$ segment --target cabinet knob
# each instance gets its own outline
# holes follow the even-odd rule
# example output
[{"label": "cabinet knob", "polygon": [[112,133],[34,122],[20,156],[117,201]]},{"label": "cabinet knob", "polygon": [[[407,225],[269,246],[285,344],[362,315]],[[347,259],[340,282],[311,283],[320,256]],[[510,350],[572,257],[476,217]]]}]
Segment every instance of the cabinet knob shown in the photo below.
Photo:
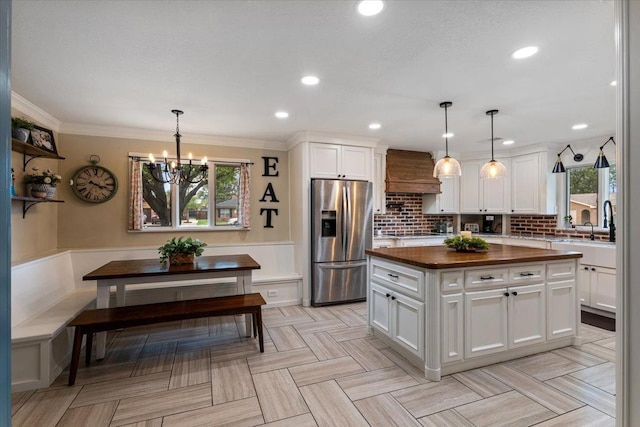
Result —
[{"label": "cabinet knob", "polygon": [[388,294],[387,292],[386,297],[389,298],[390,296],[389,292]]},{"label": "cabinet knob", "polygon": [[506,297],[509,297],[509,293],[507,292],[506,291],[503,295]]},{"label": "cabinet knob", "polygon": [[591,271],[596,271],[596,268],[591,268]]},{"label": "cabinet knob", "polygon": [[514,209],[512,209],[511,211],[513,214],[514,210]]},{"label": "cabinet knob", "polygon": [[391,299],[394,300],[397,298],[394,296],[392,296]]},{"label": "cabinet knob", "polygon": [[589,269],[589,267],[583,267],[585,268],[583,269],[588,271]]},{"label": "cabinet knob", "polygon": [[515,291],[513,291],[512,294],[513,296],[517,296],[517,292]]},{"label": "cabinet knob", "polygon": [[444,212],[444,209],[441,209],[441,212]]}]

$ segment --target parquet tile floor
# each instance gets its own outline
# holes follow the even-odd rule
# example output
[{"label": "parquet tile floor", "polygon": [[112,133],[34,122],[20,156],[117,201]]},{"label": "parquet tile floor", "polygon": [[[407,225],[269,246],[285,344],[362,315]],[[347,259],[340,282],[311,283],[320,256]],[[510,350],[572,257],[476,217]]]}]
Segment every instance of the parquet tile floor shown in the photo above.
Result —
[{"label": "parquet tile floor", "polygon": [[255,340],[244,338],[244,323],[241,317],[220,317],[126,329],[109,333],[107,356],[88,367],[81,366],[75,386],[67,387],[67,370],[49,388],[12,394],[12,419],[14,427],[117,426],[155,427],[178,426],[439,426],[615,426],[615,333],[582,324],[584,343],[581,347],[570,347],[447,376],[439,382],[426,382],[421,371],[379,340],[367,333],[364,303],[319,308],[287,307],[264,309],[265,353],[259,354]]}]

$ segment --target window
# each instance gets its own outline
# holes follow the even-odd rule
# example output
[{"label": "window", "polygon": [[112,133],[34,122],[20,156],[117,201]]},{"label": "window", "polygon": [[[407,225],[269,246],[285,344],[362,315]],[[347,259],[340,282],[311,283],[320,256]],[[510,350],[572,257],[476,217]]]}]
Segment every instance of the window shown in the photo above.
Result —
[{"label": "window", "polygon": [[[210,161],[208,171],[193,170],[187,181],[177,184],[163,183],[161,165],[150,170],[149,162],[133,158],[132,162],[139,162],[139,168],[132,167],[132,176],[137,175],[141,177],[140,188],[141,210],[132,209],[132,216],[141,211],[139,229],[134,222],[130,220],[129,230],[160,230],[185,228],[208,229],[238,227],[242,224],[238,219],[242,204],[243,187],[248,185],[248,179],[243,186],[241,178],[242,163]],[[136,186],[132,178],[131,185],[131,200],[133,205],[138,198],[134,195]],[[188,166],[183,166],[185,173],[189,172]],[[245,221],[245,228],[249,228]]]},{"label": "window", "polygon": [[[572,216],[575,225],[581,225],[587,222],[591,222],[597,227],[599,226],[604,227],[604,212],[603,207],[606,200],[611,202],[614,215],[616,211],[616,194],[617,190],[616,181],[616,169],[614,164],[610,168],[600,169],[596,169],[590,166],[586,167],[570,168],[567,169],[567,199],[566,212]],[[607,215],[609,215],[607,206]]]}]

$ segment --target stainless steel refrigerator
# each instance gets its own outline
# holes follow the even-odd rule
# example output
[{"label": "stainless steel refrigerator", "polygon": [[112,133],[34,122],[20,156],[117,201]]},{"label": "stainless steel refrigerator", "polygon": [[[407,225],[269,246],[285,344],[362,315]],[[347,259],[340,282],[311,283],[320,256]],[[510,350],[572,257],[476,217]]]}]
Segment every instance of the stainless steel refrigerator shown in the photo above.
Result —
[{"label": "stainless steel refrigerator", "polygon": [[365,249],[372,247],[372,224],[373,218],[372,183],[363,181],[331,180],[311,179],[311,208],[312,302],[313,306],[342,302],[364,300],[366,296],[367,267]]}]

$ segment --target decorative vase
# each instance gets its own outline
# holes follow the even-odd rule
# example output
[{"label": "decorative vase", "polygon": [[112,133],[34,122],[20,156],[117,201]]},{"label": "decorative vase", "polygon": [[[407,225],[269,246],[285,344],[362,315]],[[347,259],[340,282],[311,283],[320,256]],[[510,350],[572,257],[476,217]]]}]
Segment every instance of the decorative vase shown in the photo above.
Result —
[{"label": "decorative vase", "polygon": [[49,184],[31,184],[30,193],[32,197],[39,198],[53,199],[55,196],[57,188]]},{"label": "decorative vase", "polygon": [[23,142],[27,142],[29,138],[30,132],[28,129],[20,128],[15,128],[13,129],[12,130],[12,137]]},{"label": "decorative vase", "polygon": [[195,259],[195,254],[191,253],[190,254],[184,253],[178,253],[170,256],[169,257],[169,263],[170,265],[193,264],[193,263]]}]

